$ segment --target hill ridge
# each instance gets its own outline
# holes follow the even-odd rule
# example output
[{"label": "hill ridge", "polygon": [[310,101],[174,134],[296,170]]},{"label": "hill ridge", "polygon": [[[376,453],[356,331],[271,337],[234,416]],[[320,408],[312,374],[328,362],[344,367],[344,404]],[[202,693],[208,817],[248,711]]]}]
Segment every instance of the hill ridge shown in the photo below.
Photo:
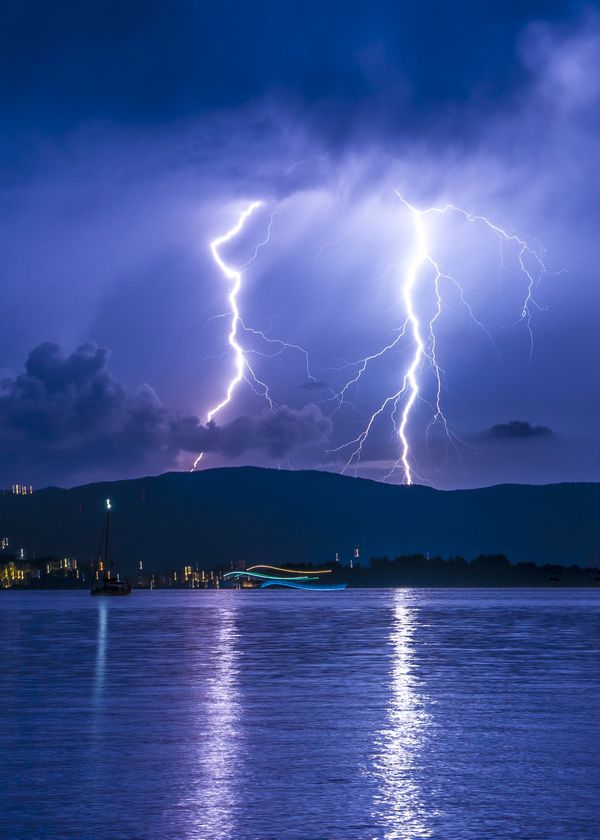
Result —
[{"label": "hill ridge", "polygon": [[419,553],[445,556],[462,555],[469,559],[481,554],[505,554],[511,561],[595,565],[600,552],[600,530],[597,513],[600,508],[600,483],[567,483],[540,485],[505,484],[473,489],[439,490],[419,484],[407,487],[313,470],[289,471],[255,467],[224,467],[194,472],[169,472],[158,476],[95,482],[70,488],[47,487],[29,496],[0,495],[0,536],[7,536],[14,547],[24,547],[29,554],[73,555],[83,561],[94,555],[100,531],[104,498],[113,499],[112,540],[116,558],[123,571],[132,575],[141,559],[149,572],[197,562],[204,567],[243,559],[254,562],[327,562],[338,552],[347,561],[357,545],[362,557]]}]

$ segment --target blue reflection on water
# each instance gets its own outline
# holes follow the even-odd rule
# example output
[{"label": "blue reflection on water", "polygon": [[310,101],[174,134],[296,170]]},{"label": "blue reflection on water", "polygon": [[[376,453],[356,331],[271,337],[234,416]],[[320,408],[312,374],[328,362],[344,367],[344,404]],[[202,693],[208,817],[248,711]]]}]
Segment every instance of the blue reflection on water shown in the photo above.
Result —
[{"label": "blue reflection on water", "polygon": [[0,592],[0,836],[12,840],[107,838],[162,840],[356,838],[597,838],[600,818],[598,732],[600,593],[593,591],[471,591],[382,590],[321,593],[283,591],[135,592],[129,599],[93,599],[86,593]]}]

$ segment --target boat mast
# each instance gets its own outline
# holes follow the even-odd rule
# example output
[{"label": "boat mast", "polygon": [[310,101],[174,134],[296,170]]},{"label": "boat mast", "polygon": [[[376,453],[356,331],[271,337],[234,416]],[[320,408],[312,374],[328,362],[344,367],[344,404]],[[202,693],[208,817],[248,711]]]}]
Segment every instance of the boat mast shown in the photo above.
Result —
[{"label": "boat mast", "polygon": [[104,560],[104,575],[105,579],[110,577],[108,565],[108,556],[109,534],[109,528],[110,516],[111,504],[110,499],[106,499],[106,510],[105,533]]}]

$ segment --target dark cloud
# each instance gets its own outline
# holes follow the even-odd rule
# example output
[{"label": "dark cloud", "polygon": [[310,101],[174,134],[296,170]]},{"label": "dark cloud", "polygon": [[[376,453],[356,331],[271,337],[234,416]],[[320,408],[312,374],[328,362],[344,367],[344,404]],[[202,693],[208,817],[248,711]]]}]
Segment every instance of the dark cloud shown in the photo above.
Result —
[{"label": "dark cloud", "polygon": [[186,417],[174,423],[174,438],[182,449],[193,452],[203,451],[216,453],[230,457],[236,457],[247,451],[259,451],[275,458],[284,456],[292,450],[305,445],[323,443],[328,437],[332,428],[332,421],[323,415],[317,406],[310,404],[299,410],[284,405],[273,411],[264,410],[261,414],[254,416],[242,416],[223,426],[217,426],[214,422],[204,426],[200,425],[196,417]]},{"label": "dark cloud", "polygon": [[506,423],[496,424],[489,430],[488,434],[493,438],[517,439],[518,438],[522,439],[548,437],[554,434],[550,428],[542,425],[532,425],[529,421],[513,420]]},{"label": "dark cloud", "polygon": [[[123,389],[106,371],[107,351],[91,343],[82,344],[68,358],[63,355],[58,345],[48,342],[37,346],[28,356],[24,372],[12,380],[4,380],[0,407],[0,423],[5,432],[15,436],[21,436],[32,443],[46,442],[50,445],[60,444],[66,440],[97,433],[116,424],[122,426],[125,418],[137,405],[137,400],[129,401]],[[142,393],[142,401],[147,400],[147,395]]]},{"label": "dark cloud", "polygon": [[30,351],[23,374],[3,380],[0,396],[0,450],[5,469],[4,482],[30,471],[34,465],[38,472],[60,466],[62,476],[68,476],[87,470],[98,476],[118,476],[142,469],[157,472],[175,466],[180,453],[210,452],[232,459],[252,450],[275,459],[302,447],[322,443],[331,432],[331,421],[313,404],[298,410],[286,406],[251,417],[242,416],[223,426],[214,423],[204,426],[197,416],[179,414],[168,409],[149,385],[144,384],[131,394],[107,371],[108,351],[91,343],[82,344],[67,357],[57,344],[47,342]]},{"label": "dark cloud", "polygon": [[319,114],[319,125],[341,135],[366,109],[375,128],[388,119],[401,126],[406,116],[436,110],[444,103],[506,97],[523,78],[523,68],[515,61],[519,31],[532,19],[565,20],[582,4],[563,0],[493,1],[464,0],[459,6],[442,2],[409,4],[385,0],[366,5],[358,0],[263,2],[178,3],[175,10],[163,3],[134,1],[81,4],[71,0],[50,4],[35,0],[8,5],[0,35],[0,68],[12,83],[4,92],[4,118],[62,128],[90,119],[156,123],[216,109],[238,107],[270,93]]}]

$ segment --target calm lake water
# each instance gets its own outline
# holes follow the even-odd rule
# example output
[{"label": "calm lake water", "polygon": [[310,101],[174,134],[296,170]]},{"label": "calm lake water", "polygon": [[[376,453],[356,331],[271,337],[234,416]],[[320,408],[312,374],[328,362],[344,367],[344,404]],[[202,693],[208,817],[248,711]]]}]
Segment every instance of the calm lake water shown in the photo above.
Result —
[{"label": "calm lake water", "polygon": [[111,838],[150,840],[267,840],[329,838],[558,838],[600,838],[600,592],[580,590],[357,590],[338,593],[283,592],[136,592],[126,599],[93,599],[85,592],[0,592],[0,836],[11,840]]}]

